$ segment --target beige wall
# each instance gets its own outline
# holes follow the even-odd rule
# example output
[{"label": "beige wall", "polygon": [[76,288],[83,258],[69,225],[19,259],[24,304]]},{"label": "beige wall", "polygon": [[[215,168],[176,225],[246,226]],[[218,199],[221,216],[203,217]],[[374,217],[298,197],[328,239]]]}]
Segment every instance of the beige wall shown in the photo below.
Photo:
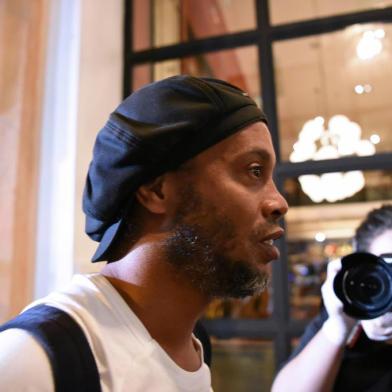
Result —
[{"label": "beige wall", "polygon": [[39,147],[43,84],[43,74],[47,13],[47,0],[38,0],[30,3],[26,0],[5,0],[0,2],[0,178],[0,321],[18,312],[32,296],[33,287],[36,213]]},{"label": "beige wall", "polygon": [[67,282],[73,273],[91,271],[101,267],[92,265],[89,261],[96,245],[84,234],[84,219],[81,209],[81,196],[95,136],[106,120],[109,114],[120,103],[122,92],[123,0],[5,0],[0,2],[0,143],[0,244],[2,249],[0,259],[0,322],[14,315],[37,296],[41,296]]},{"label": "beige wall", "polygon": [[109,115],[119,103],[122,97],[123,29],[123,0],[85,0],[82,2],[81,33],[80,72],[77,135],[76,180],[75,205],[74,259],[75,272],[84,272],[100,269],[101,263],[94,265],[89,261],[97,245],[84,234],[84,216],[81,210],[81,197],[84,185],[86,173],[91,156],[93,144],[96,134],[106,121]]},{"label": "beige wall", "polygon": [[81,199],[87,167],[91,158],[94,139],[98,131],[105,122],[108,115],[117,105],[121,99],[122,73],[123,0],[57,0],[50,3],[50,32],[48,36],[48,52],[46,68],[45,104],[42,129],[40,178],[37,235],[36,271],[35,276],[35,297],[40,297],[67,284],[74,273],[95,271],[101,266],[93,266],[89,261],[95,245],[84,233],[84,219],[81,208]]}]

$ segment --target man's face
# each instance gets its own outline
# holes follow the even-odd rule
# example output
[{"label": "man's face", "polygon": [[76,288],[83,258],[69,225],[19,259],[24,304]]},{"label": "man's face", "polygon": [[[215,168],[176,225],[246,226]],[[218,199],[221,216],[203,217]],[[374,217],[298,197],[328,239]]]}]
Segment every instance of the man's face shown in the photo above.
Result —
[{"label": "man's face", "polygon": [[272,242],[284,234],[277,221],[287,212],[287,203],[277,190],[272,178],[275,157],[269,132],[265,124],[260,122],[247,127],[203,152],[185,164],[184,168],[175,173],[176,200],[170,218],[169,226],[171,233],[165,244],[169,262],[173,263],[181,275],[185,275],[202,291],[209,296],[222,297],[242,297],[256,293],[264,289],[267,279],[266,264],[280,256],[277,249]]},{"label": "man's face", "polygon": [[[383,315],[374,319],[361,321],[362,327],[369,338],[375,340],[392,340],[392,312],[388,312]],[[380,235],[374,238],[369,247],[369,252],[376,255],[380,255],[386,253],[392,253],[392,230],[387,230]]]}]

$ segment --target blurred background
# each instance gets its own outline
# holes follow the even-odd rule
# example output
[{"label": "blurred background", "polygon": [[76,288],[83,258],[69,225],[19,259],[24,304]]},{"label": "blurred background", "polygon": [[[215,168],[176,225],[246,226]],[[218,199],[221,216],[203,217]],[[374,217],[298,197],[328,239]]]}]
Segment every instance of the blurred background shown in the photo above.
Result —
[{"label": "blurred background", "polygon": [[81,195],[95,135],[122,98],[146,83],[179,73],[222,78],[244,89],[266,110],[277,155],[276,180],[291,208],[285,220],[286,237],[278,242],[282,257],[271,266],[271,285],[261,296],[237,300],[214,301],[206,312],[204,322],[213,340],[213,385],[215,391],[269,390],[275,370],[289,355],[308,320],[317,314],[320,304],[320,290],[328,260],[353,252],[352,238],[355,228],[368,211],[392,200],[392,112],[390,105],[392,86],[392,1],[370,0],[81,0],[0,0],[0,297],[0,322],[16,314],[29,302],[68,282],[72,274],[97,271],[102,267],[88,262],[96,246],[84,235],[84,218],[81,211]]}]

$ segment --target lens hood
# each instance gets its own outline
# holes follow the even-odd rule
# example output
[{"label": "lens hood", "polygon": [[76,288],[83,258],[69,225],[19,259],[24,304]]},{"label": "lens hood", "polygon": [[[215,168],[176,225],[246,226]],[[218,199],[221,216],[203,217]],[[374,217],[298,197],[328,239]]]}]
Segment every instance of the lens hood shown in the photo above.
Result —
[{"label": "lens hood", "polygon": [[392,267],[382,258],[366,252],[356,252],[341,258],[342,267],[334,279],[333,287],[336,295],[343,303],[345,313],[357,319],[372,319],[380,316],[392,308]]}]

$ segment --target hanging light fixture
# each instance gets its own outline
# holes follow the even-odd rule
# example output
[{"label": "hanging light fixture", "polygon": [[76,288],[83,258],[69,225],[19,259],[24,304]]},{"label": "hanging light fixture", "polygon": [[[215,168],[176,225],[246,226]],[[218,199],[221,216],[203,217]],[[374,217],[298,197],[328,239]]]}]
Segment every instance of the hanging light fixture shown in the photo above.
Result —
[{"label": "hanging light fixture", "polygon": [[385,31],[380,28],[378,29],[365,31],[362,36],[357,45],[356,50],[358,58],[362,60],[369,60],[375,57],[381,53],[383,46],[382,40],[385,36]]},{"label": "hanging light fixture", "polygon": [[[325,121],[323,117],[319,116],[306,122],[300,131],[298,139],[289,158],[291,162],[302,162],[308,160],[315,160],[334,159],[350,155],[363,156],[373,155],[375,152],[375,146],[368,140],[361,139],[361,127],[344,115],[335,115],[330,118],[327,129],[324,125]],[[360,171],[352,171],[344,173],[342,172],[331,173],[327,173],[320,175],[307,175],[299,176],[299,181],[302,189],[310,198],[314,202],[318,203],[324,201],[333,202],[347,198],[352,196],[363,188],[365,184],[364,174]]]}]

